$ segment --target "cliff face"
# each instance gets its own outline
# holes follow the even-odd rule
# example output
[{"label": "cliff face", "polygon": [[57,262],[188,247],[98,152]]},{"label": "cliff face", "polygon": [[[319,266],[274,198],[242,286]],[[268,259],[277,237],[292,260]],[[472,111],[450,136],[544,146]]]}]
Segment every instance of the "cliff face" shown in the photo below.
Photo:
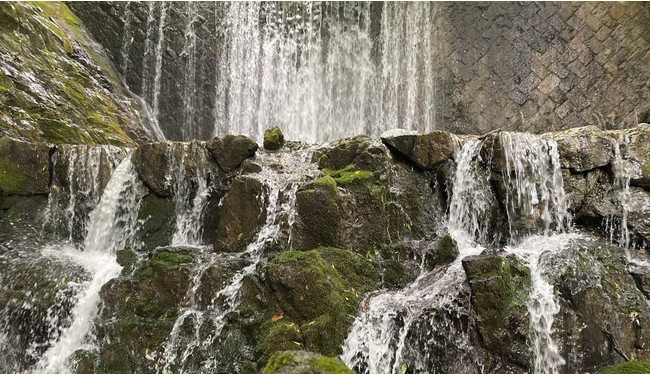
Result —
[{"label": "cliff face", "polygon": [[57,2],[2,2],[0,9],[0,136],[14,139],[58,143],[90,143],[129,146],[147,140],[140,116],[140,106],[129,95],[102,49],[85,30],[80,20],[64,4]]}]

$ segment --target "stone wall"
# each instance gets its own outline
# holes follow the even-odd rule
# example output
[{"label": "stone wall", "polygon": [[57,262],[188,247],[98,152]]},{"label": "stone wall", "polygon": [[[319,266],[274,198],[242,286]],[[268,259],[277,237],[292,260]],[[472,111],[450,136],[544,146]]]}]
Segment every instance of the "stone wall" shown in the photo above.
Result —
[{"label": "stone wall", "polygon": [[[578,126],[593,125],[607,129],[628,127],[650,119],[650,4],[638,2],[487,2],[483,3],[445,2],[428,5],[429,19],[436,27],[421,27],[417,30],[431,30],[431,45],[418,45],[423,51],[415,75],[422,83],[425,72],[435,72],[433,92],[427,87],[418,89],[416,108],[435,106],[434,124],[419,124],[421,130],[432,128],[465,133],[482,133],[496,128],[536,132],[559,130]],[[212,135],[216,116],[215,85],[229,85],[215,68],[222,56],[225,43],[223,30],[228,27],[227,4],[200,3],[197,11],[201,14],[193,26],[198,38],[194,58],[198,61],[196,75],[187,79],[188,54],[184,51],[190,7],[169,2],[162,58],[162,70],[157,112],[169,139],[207,138]],[[80,3],[71,5],[122,71],[131,90],[153,103],[155,63],[151,50],[157,39],[161,6],[142,3]],[[387,4],[373,3],[368,9],[369,23],[359,16],[359,23],[373,42],[371,54],[378,74],[382,71],[380,65],[382,26]],[[403,44],[429,39],[409,37]],[[359,124],[356,133],[364,132],[364,124]],[[417,5],[404,3],[397,6],[408,8]],[[194,84],[188,92],[187,83]],[[260,22],[265,18],[261,11]]]},{"label": "stone wall", "polygon": [[442,112],[440,122],[448,129],[472,132],[485,132],[498,127],[536,132],[562,129],[591,124],[607,128],[628,127],[650,119],[650,5],[638,2],[550,2],[536,3],[493,2],[489,3],[442,3],[434,19],[438,30],[439,58],[435,61],[439,88],[436,105]]}]

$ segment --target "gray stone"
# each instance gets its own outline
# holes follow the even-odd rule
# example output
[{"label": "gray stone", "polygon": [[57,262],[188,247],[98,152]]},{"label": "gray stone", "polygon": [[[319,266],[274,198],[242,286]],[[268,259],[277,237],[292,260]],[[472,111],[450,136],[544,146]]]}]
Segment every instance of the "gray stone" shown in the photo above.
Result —
[{"label": "gray stone", "polygon": [[588,126],[571,129],[552,135],[557,143],[561,167],[569,169],[573,172],[582,172],[605,166],[611,162],[613,155],[613,148],[614,144],[612,138],[594,126]]},{"label": "gray stone", "polygon": [[222,169],[227,172],[231,171],[239,167],[244,160],[254,156],[259,146],[254,141],[247,137],[242,135],[227,135],[222,138],[215,138],[205,143],[207,148],[213,157]]},{"label": "gray stone", "polygon": [[420,134],[406,130],[396,129],[384,133],[381,136],[382,141],[393,151],[406,158],[421,169],[427,170],[431,170],[438,164],[448,159],[452,155],[454,148],[454,138],[450,133],[442,131],[436,131],[426,134]]}]

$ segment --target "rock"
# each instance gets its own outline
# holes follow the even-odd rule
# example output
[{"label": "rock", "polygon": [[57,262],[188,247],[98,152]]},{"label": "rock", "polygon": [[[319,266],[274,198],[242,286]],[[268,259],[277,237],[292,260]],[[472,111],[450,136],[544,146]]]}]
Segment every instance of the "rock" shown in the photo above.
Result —
[{"label": "rock", "polygon": [[631,179],[631,184],[642,187],[646,189],[650,189],[650,124],[643,123],[632,129],[625,131],[625,133],[629,138],[629,143],[621,146],[621,151],[623,156],[634,164],[636,170],[634,172]]},{"label": "rock", "polygon": [[529,366],[528,335],[528,324],[529,318],[526,303],[528,296],[527,286],[530,285],[530,272],[514,256],[510,256],[505,259],[497,255],[481,255],[463,258],[462,264],[468,279],[471,291],[471,303],[480,318],[478,326],[483,346],[492,353],[501,357],[508,362],[518,364],[525,367]]},{"label": "rock", "polygon": [[570,242],[567,248],[558,253],[543,255],[539,261],[546,264],[545,276],[558,292],[558,302],[561,310],[555,317],[554,325],[557,331],[554,335],[563,357],[573,357],[564,368],[569,372],[596,372],[599,368],[621,360],[620,355],[613,349],[614,344],[630,358],[647,361],[650,357],[647,349],[650,345],[650,311],[645,297],[638,287],[633,276],[628,273],[627,258],[624,250],[593,237],[585,236]]},{"label": "rock", "polygon": [[43,143],[31,143],[16,141],[9,139],[0,139],[0,197],[8,195],[19,195],[26,196],[38,194],[48,195],[49,191],[50,173],[49,166],[49,159],[50,145]]},{"label": "rock", "polygon": [[220,205],[217,209],[218,221],[214,249],[218,252],[243,251],[249,243],[255,239],[255,235],[266,220],[266,205],[265,200],[268,192],[260,181],[252,177],[242,176],[234,179],[228,192],[222,197]]},{"label": "rock", "polygon": [[176,213],[173,199],[160,197],[155,194],[149,194],[142,199],[138,215],[138,221],[141,222],[138,226],[137,236],[142,243],[142,251],[147,252],[153,251],[156,248],[168,245],[172,239],[175,227],[175,221],[173,218]]},{"label": "rock", "polygon": [[240,167],[243,161],[254,156],[259,146],[254,141],[247,137],[242,135],[227,135],[222,138],[215,138],[205,143],[207,148],[214,159],[225,172],[229,172]]},{"label": "rock", "polygon": [[431,269],[435,267],[448,264],[454,261],[459,254],[457,242],[448,234],[440,238],[436,243],[434,248],[427,252],[425,259],[425,265]]},{"label": "rock", "polygon": [[393,151],[406,158],[422,170],[432,170],[437,164],[448,159],[453,154],[455,139],[450,133],[442,131],[436,131],[426,134],[419,134],[405,130],[398,129],[386,132],[381,135],[382,141]]},{"label": "rock", "polygon": [[269,320],[264,325],[264,331],[257,348],[261,355],[263,363],[273,353],[279,350],[290,348],[294,341],[301,342],[306,349],[329,356],[335,356],[341,353],[341,347],[353,320],[351,316],[355,314],[364,294],[376,290],[379,279],[377,272],[370,261],[350,251],[336,248],[320,247],[310,251],[289,251],[280,253],[272,257],[267,268],[267,278],[273,295],[277,302],[274,310],[270,310]]},{"label": "rock", "polygon": [[264,368],[262,373],[267,374],[285,374],[302,373],[325,374],[353,374],[354,372],[345,366],[343,362],[336,358],[325,357],[311,352],[301,351],[282,351],[274,354]]},{"label": "rock", "polygon": [[632,263],[628,267],[629,272],[633,277],[639,290],[641,290],[646,298],[650,300],[650,269],[646,266]]},{"label": "rock", "polygon": [[266,130],[264,134],[264,148],[268,150],[278,150],[284,145],[285,141],[284,136],[281,130],[278,126]]},{"label": "rock", "polygon": [[124,86],[112,63],[102,49],[81,24],[81,20],[62,2],[43,3],[0,3],[0,34],[8,36],[0,41],[0,48],[3,52],[0,74],[0,137],[57,144],[108,144],[126,146],[133,146],[151,139],[146,132],[140,106]]},{"label": "rock", "polygon": [[551,134],[557,143],[561,167],[569,169],[574,173],[586,171],[605,166],[611,162],[613,155],[613,139],[595,126],[587,126],[567,130],[562,132]]},{"label": "rock", "polygon": [[325,176],[314,181],[314,182],[301,186],[296,193],[296,206],[297,218],[295,226],[295,247],[303,250],[307,250],[315,248],[319,246],[332,246],[337,244],[337,240],[339,224],[341,217],[338,198],[338,193],[336,182],[330,176]]},{"label": "rock", "polygon": [[343,139],[330,143],[325,147],[319,149],[315,152],[313,161],[318,162],[319,169],[324,170],[338,170],[343,169],[352,165],[357,168],[363,170],[374,171],[381,167],[386,159],[386,155],[385,148],[367,136],[362,135],[353,138]]},{"label": "rock", "polygon": [[182,178],[186,181],[195,181],[199,178],[207,178],[209,183],[215,181],[211,180],[218,175],[217,165],[209,155],[205,146],[198,141],[186,142],[169,142],[147,143],[137,148],[133,153],[131,159],[138,174],[146,186],[160,197],[170,197],[174,195],[177,186]]},{"label": "rock", "polygon": [[[55,147],[56,161],[54,167],[54,172],[59,185],[57,187],[62,187],[67,190],[83,191],[87,191],[91,198],[99,198],[110,179],[113,171],[128,154],[126,150],[115,146],[97,145],[70,145],[66,144]],[[73,164],[72,175],[70,168],[71,161]],[[74,180],[70,181],[71,175]],[[70,185],[71,182],[73,183],[72,189]]]}]

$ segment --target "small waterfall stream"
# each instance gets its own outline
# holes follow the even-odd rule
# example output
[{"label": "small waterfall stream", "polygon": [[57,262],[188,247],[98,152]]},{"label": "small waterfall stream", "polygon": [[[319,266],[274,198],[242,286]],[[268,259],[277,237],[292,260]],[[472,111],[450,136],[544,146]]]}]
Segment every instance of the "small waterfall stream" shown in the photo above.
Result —
[{"label": "small waterfall stream", "polygon": [[91,334],[92,324],[98,310],[99,291],[104,284],[119,274],[121,267],[115,260],[116,251],[133,246],[133,240],[140,200],[136,198],[138,182],[137,175],[130,159],[126,158],[122,161],[113,174],[96,208],[90,213],[88,229],[81,249],[71,245],[45,247],[43,255],[48,257],[61,258],[82,266],[89,275],[89,279],[78,286],[79,292],[75,297],[70,326],[60,326],[63,330],[58,338],[45,353],[36,367],[37,372],[65,373],[69,371],[68,359],[77,350],[94,343]]},{"label": "small waterfall stream", "polygon": [[[470,315],[469,304],[463,305],[454,304],[460,293],[468,291],[461,262],[469,256],[481,254],[486,248],[475,243],[489,241],[490,236],[495,234],[484,217],[490,207],[486,196],[490,188],[489,173],[482,167],[481,150],[484,141],[470,138],[455,154],[456,166],[448,223],[449,231],[458,244],[459,256],[448,266],[422,275],[414,282],[402,290],[383,292],[370,296],[352,327],[344,346],[342,358],[347,365],[361,373],[380,373],[431,372],[427,364],[433,358],[426,352],[405,352],[405,344],[418,345],[416,341],[404,342],[416,335],[412,329],[423,327],[416,322],[420,316],[433,310],[445,310],[448,315]],[[558,373],[564,361],[552,336],[554,316],[559,310],[553,287],[545,278],[541,256],[561,250],[570,240],[578,238],[578,234],[553,234],[551,228],[558,231],[567,230],[569,219],[564,200],[564,194],[556,144],[553,139],[518,133],[501,133],[499,138],[503,151],[505,188],[510,240],[512,244],[504,248],[505,252],[522,259],[531,272],[531,287],[528,306],[530,320],[534,373]],[[455,357],[453,366],[447,365],[443,371],[482,372],[482,353],[469,343],[467,333],[451,327],[454,321],[439,317],[437,322],[428,327],[427,338],[441,330],[462,351],[468,354],[464,357]],[[428,340],[426,346],[436,343]]]}]

